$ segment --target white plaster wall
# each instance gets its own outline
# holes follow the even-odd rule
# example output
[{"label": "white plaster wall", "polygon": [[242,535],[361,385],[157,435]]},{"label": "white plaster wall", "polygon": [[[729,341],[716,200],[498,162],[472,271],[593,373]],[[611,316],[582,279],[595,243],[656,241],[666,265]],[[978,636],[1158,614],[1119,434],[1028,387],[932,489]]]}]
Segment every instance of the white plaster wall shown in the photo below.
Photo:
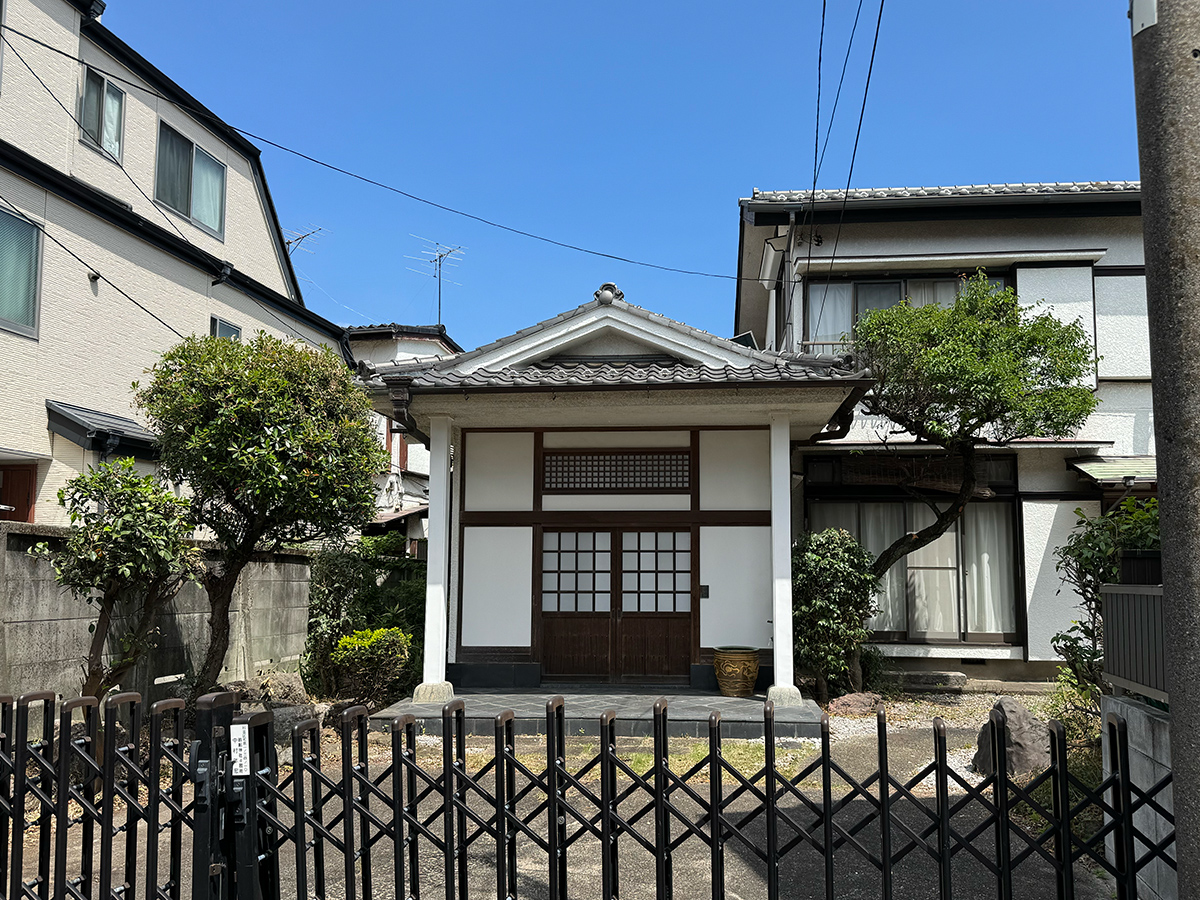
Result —
[{"label": "white plaster wall", "polygon": [[542,494],[542,509],[549,511],[582,510],[690,510],[690,494]]},{"label": "white plaster wall", "polygon": [[473,511],[500,510],[528,511],[533,509],[533,459],[534,437],[530,432],[473,432],[467,435],[465,453],[465,509]]},{"label": "white plaster wall", "polygon": [[528,527],[466,527],[463,534],[462,642],[464,646],[505,646],[528,647],[531,643],[531,608],[533,552],[533,529]]},{"label": "white plaster wall", "polygon": [[1145,276],[1098,276],[1094,281],[1096,310],[1097,350],[1102,357],[1099,363],[1099,378],[1149,378],[1151,374]]},{"label": "white plaster wall", "polygon": [[1155,454],[1153,400],[1150,382],[1101,381],[1096,389],[1100,404],[1078,435],[1082,439],[1112,441],[1114,445],[1101,451],[1105,454],[1120,455],[1151,455]]},{"label": "white plaster wall", "polygon": [[1046,449],[1023,449],[1017,452],[1018,484],[1021,491],[1036,492],[1060,492],[1084,490],[1089,489],[1080,484],[1078,474],[1073,470],[1067,468],[1066,459],[1083,453],[1090,454],[1090,450],[1082,451],[1050,447]]},{"label": "white plaster wall", "polygon": [[685,430],[666,431],[550,432],[543,433],[543,447],[556,449],[569,448],[616,448],[627,449],[657,447],[686,447],[690,445],[690,432]]},{"label": "white plaster wall", "polygon": [[1063,585],[1055,567],[1054,551],[1066,541],[1077,520],[1075,509],[1081,509],[1091,517],[1100,513],[1099,501],[1025,499],[1020,506],[1024,533],[1024,556],[1028,633],[1028,659],[1032,661],[1057,659],[1050,642],[1054,634],[1067,628],[1080,615],[1076,609],[1079,599],[1076,593]]},{"label": "white plaster wall", "polygon": [[765,430],[728,430],[703,432],[699,436],[699,452],[700,509],[769,509],[771,505],[769,432]]},{"label": "white plaster wall", "polygon": [[[1072,266],[1053,268],[1018,268],[1016,276],[1016,290],[1024,306],[1030,306],[1040,302],[1043,309],[1050,312],[1063,321],[1069,323],[1078,321],[1095,347],[1095,307],[1093,295],[1093,278],[1090,266]],[[1094,373],[1088,381],[1094,384]]]},{"label": "white plaster wall", "polygon": [[770,527],[701,527],[700,532],[700,582],[709,587],[709,597],[700,600],[701,629],[700,640],[702,646],[742,645],[768,649],[771,645],[772,591]]},{"label": "white plaster wall", "polygon": [[[130,383],[142,379],[164,350],[180,341],[177,335],[104,282],[91,285],[86,268],[51,241],[43,238],[40,280],[38,338],[31,338],[0,330],[0,446],[51,457],[51,435],[47,428],[45,400],[53,399],[136,419]],[[329,338],[275,310],[269,313],[248,297],[224,285],[213,286],[208,275],[0,168],[0,194],[182,335],[209,333],[209,319],[213,314],[237,324],[248,334],[261,330],[282,338],[299,334],[312,343],[332,343]],[[66,522],[56,498],[57,490],[79,471],[62,457],[40,462],[35,522],[51,524]],[[14,60],[4,57],[6,75]]]}]

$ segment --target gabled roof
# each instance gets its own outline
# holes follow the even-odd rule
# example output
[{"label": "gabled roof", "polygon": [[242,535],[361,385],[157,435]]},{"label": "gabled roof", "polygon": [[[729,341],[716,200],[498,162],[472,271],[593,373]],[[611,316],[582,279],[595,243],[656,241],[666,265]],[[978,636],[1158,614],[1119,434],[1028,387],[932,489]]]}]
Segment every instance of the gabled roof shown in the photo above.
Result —
[{"label": "gabled roof", "polygon": [[376,374],[389,384],[403,384],[414,392],[477,390],[593,390],[637,386],[711,386],[723,384],[792,384],[800,382],[862,381],[866,375],[847,357],[794,356],[754,349],[625,302],[614,284],[605,284],[592,301],[469,352],[445,360],[380,367]]}]

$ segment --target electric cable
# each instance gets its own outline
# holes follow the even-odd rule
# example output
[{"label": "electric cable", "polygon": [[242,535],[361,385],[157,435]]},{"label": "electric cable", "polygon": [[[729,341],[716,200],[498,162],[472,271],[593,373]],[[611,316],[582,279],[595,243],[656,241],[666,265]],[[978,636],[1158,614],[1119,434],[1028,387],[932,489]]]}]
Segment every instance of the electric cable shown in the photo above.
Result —
[{"label": "electric cable", "polygon": [[880,31],[885,0],[880,0],[877,21],[867,73],[857,129],[848,171],[847,181],[842,200],[832,253],[829,260],[821,306],[816,319],[814,332],[818,329],[831,282],[846,207],[849,197],[854,168],[867,102]]}]

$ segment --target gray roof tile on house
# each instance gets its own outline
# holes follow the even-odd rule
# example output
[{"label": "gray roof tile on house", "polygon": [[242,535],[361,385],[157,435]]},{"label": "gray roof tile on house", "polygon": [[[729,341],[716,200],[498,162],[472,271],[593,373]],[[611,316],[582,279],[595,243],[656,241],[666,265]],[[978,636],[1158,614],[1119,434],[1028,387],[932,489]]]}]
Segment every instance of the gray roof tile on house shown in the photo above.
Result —
[{"label": "gray roof tile on house", "polygon": [[411,384],[416,390],[473,388],[478,389],[538,388],[585,389],[696,384],[757,384],[835,380],[858,380],[863,374],[840,364],[832,358],[821,359],[814,357],[809,359],[781,360],[777,363],[752,362],[743,367],[690,365],[683,363],[664,365],[606,361],[600,364],[582,363],[493,370],[482,368],[469,373],[442,372],[435,369],[416,375]]},{"label": "gray roof tile on house", "polygon": [[[374,375],[407,381],[414,390],[474,388],[498,389],[547,388],[607,388],[625,386],[664,386],[674,384],[760,384],[785,382],[861,380],[866,375],[847,357],[807,355],[801,356],[757,350],[628,303],[620,299],[604,300],[596,299],[469,352],[433,362],[408,362],[378,367]],[[468,373],[458,371],[463,364],[585,314],[606,304],[694,339],[701,340],[745,361],[744,365],[710,366],[684,362],[666,363],[598,357],[594,362],[581,361],[576,357],[556,362],[553,358],[518,367],[480,368]]]},{"label": "gray roof tile on house", "polygon": [[1067,198],[1082,195],[1113,194],[1140,194],[1140,181],[1126,181],[1064,182],[1058,183],[1012,183],[942,186],[865,188],[831,189],[805,190],[764,191],[754,188],[751,198],[745,198],[743,202],[791,203],[810,201],[817,202],[871,200],[904,200],[926,198],[973,198],[1038,196]]}]

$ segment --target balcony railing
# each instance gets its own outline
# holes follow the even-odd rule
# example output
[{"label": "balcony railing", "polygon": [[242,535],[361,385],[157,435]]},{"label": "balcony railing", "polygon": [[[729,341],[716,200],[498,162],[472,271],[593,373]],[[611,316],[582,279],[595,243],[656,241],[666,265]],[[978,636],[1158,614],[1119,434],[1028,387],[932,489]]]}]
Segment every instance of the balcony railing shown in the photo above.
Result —
[{"label": "balcony railing", "polygon": [[841,355],[849,352],[850,344],[846,342],[838,341],[831,341],[819,342],[805,341],[800,343],[800,352],[805,354],[824,355]]},{"label": "balcony railing", "polygon": [[1104,627],[1104,664],[1105,678],[1116,687],[1162,701],[1168,700],[1166,674],[1166,656],[1164,644],[1163,605],[1162,587],[1158,585],[1108,584],[1101,587]]}]

